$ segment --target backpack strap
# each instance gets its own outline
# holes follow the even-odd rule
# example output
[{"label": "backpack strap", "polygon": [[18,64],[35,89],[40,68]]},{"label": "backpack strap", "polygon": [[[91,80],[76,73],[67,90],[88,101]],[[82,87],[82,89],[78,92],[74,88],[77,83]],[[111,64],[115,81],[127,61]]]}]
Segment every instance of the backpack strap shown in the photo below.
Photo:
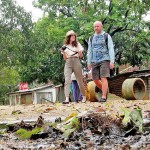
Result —
[{"label": "backpack strap", "polygon": [[90,38],[91,45],[92,47],[92,41],[94,36],[93,34]]},{"label": "backpack strap", "polygon": [[[104,33],[104,36],[107,49],[108,51],[108,33]],[[92,41],[94,36],[93,34],[90,38],[91,45],[92,45]]]},{"label": "backpack strap", "polygon": [[108,51],[108,33],[104,33],[104,36],[107,49]]}]

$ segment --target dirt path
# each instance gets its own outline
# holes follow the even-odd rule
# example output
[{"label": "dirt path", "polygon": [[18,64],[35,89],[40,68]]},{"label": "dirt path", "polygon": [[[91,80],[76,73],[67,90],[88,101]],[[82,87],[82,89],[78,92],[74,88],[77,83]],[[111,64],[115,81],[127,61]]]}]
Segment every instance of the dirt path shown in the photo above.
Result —
[{"label": "dirt path", "polygon": [[[44,104],[28,105],[5,106],[0,106],[0,123],[10,123],[23,120],[33,120],[31,121],[37,120],[38,116],[40,116],[40,115],[46,120],[53,120],[57,117],[61,117],[65,118],[75,110],[79,113],[83,113],[83,112],[95,110],[100,107],[105,110],[109,113],[113,115],[115,115],[119,112],[120,114],[122,106],[123,107],[134,108],[138,106],[143,109],[141,111],[150,110],[150,100],[140,100],[128,101],[126,100],[111,94],[109,94],[108,99],[108,100],[106,103],[90,102],[89,101],[85,103],[76,103],[72,102],[71,104],[67,105],[63,105],[60,103],[54,103],[56,104],[48,103]],[[14,111],[14,115],[13,113]]]}]

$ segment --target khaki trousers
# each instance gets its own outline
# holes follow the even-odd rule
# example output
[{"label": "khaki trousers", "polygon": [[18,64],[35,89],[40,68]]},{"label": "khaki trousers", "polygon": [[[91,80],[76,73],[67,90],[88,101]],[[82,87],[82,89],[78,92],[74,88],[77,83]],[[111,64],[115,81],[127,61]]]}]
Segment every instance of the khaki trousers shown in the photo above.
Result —
[{"label": "khaki trousers", "polygon": [[65,97],[69,97],[70,89],[70,85],[72,81],[71,80],[71,75],[73,71],[76,77],[77,82],[79,86],[80,91],[82,94],[82,96],[85,96],[85,89],[83,81],[82,73],[82,69],[80,61],[80,59],[76,57],[74,57],[66,59],[66,61],[64,69],[65,83]]}]

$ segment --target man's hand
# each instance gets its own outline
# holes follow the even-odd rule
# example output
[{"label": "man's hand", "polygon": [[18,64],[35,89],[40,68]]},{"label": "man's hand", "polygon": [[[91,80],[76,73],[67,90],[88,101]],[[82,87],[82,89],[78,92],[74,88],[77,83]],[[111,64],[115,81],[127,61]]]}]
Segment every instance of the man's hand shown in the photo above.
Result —
[{"label": "man's hand", "polygon": [[91,64],[88,64],[88,70],[91,70]]},{"label": "man's hand", "polygon": [[112,63],[110,63],[110,69],[113,69],[114,68],[114,64]]}]

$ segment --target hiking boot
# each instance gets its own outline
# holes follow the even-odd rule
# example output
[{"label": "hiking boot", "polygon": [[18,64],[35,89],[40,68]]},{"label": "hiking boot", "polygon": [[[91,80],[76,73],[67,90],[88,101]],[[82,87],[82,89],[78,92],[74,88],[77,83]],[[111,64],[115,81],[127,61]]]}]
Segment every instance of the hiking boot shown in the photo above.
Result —
[{"label": "hiking boot", "polygon": [[70,102],[66,100],[63,102],[61,103],[63,104],[69,104]]},{"label": "hiking boot", "polygon": [[107,98],[101,98],[97,101],[100,102],[106,102],[107,100]]},{"label": "hiking boot", "polygon": [[69,102],[64,102],[66,101],[62,102],[62,104],[69,104]]},{"label": "hiking boot", "polygon": [[82,103],[86,103],[86,99],[84,99],[83,98]]},{"label": "hiking boot", "polygon": [[86,98],[87,97],[83,96],[82,103],[86,103]]}]

